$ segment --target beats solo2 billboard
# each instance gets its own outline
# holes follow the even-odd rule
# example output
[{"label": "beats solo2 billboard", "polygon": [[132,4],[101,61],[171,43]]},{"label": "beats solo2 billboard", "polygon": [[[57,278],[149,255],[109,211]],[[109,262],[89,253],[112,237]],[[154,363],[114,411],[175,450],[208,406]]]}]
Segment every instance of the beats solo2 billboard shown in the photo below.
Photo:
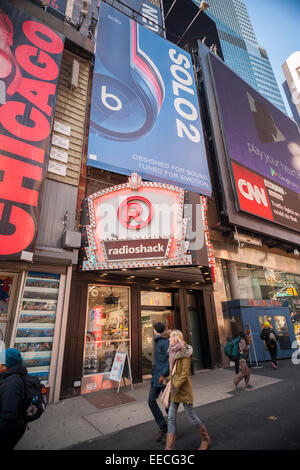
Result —
[{"label": "beats solo2 billboard", "polygon": [[228,163],[235,195],[238,210],[246,212],[293,230],[300,232],[300,135],[296,124],[289,118],[233,72],[212,54],[209,54],[209,62],[225,144]]},{"label": "beats solo2 billboard", "polygon": [[148,29],[142,26],[108,5],[102,2],[97,34],[88,148],[88,165],[127,175],[135,171],[145,179],[169,183],[206,195],[211,196],[211,187],[200,115],[197,93],[191,56],[187,53]]}]

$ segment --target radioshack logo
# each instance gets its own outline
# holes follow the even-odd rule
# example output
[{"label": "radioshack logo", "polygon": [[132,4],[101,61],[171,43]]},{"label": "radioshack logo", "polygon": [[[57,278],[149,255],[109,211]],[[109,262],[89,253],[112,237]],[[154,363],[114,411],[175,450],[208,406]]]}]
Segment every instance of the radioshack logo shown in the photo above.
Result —
[{"label": "radioshack logo", "polygon": [[121,224],[128,229],[138,230],[144,227],[149,224],[152,218],[153,212],[152,205],[150,201],[144,197],[140,196],[132,196],[123,201],[120,205],[117,212],[117,216]]},{"label": "radioshack logo", "polygon": [[273,220],[272,211],[270,205],[266,188],[264,183],[264,179],[258,175],[232,162],[233,171],[237,189],[238,200],[240,209],[249,213],[271,220]]}]

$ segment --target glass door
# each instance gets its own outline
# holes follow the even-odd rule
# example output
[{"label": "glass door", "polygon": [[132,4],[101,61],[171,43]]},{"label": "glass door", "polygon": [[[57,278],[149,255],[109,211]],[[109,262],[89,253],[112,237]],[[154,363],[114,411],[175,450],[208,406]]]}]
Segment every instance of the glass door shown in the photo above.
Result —
[{"label": "glass door", "polygon": [[141,291],[141,311],[142,333],[142,376],[145,378],[151,375],[154,361],[154,334],[153,327],[156,322],[161,322],[165,324],[167,329],[174,329],[174,314],[172,296],[171,292]]}]

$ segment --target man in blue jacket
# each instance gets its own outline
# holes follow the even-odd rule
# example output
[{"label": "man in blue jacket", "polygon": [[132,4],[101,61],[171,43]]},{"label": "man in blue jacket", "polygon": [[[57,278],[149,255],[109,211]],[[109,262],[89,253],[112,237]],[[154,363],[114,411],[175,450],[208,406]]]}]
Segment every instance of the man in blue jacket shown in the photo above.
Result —
[{"label": "man in blue jacket", "polygon": [[157,424],[159,428],[159,432],[155,438],[155,442],[160,442],[165,434],[167,433],[167,423],[157,403],[160,392],[165,388],[164,380],[169,374],[169,331],[166,331],[164,323],[158,322],[154,324],[155,345],[154,358],[154,364],[152,372],[152,376],[151,385],[148,398],[148,404]]},{"label": "man in blue jacket", "polygon": [[12,450],[23,435],[26,429],[26,424],[22,415],[25,396],[25,389],[24,382],[21,376],[27,376],[27,370],[24,365],[20,352],[14,348],[9,348],[0,354],[0,447],[4,450]]}]

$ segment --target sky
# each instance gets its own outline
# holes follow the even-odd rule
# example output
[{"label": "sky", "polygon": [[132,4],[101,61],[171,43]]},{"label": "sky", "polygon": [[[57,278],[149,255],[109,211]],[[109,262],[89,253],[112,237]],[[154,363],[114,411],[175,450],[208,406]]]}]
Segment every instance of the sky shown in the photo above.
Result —
[{"label": "sky", "polygon": [[300,49],[300,0],[243,0],[246,5],[257,39],[259,44],[266,49],[285,104],[289,116],[292,116],[291,111],[286,99],[282,86],[285,79],[281,66],[292,53]]}]

